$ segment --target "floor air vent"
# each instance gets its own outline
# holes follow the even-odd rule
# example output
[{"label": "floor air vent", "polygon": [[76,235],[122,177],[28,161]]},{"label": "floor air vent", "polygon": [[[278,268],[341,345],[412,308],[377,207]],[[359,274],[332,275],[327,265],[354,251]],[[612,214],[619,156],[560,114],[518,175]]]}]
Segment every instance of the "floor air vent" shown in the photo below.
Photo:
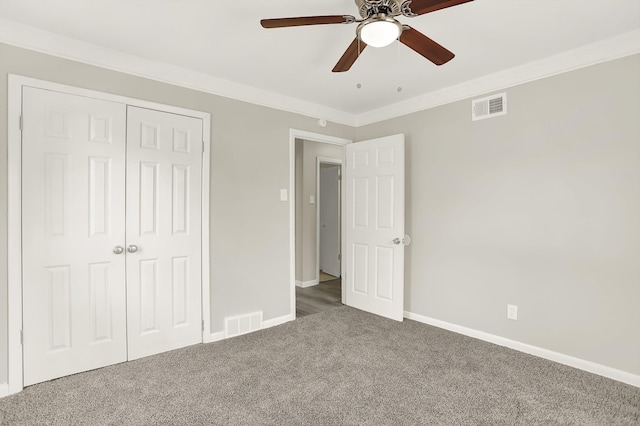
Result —
[{"label": "floor air vent", "polygon": [[506,92],[483,98],[477,99],[472,101],[472,120],[474,121],[507,114],[506,113]]},{"label": "floor air vent", "polygon": [[231,317],[225,317],[225,337],[232,337],[256,331],[262,328],[262,321],[263,315],[262,311]]}]

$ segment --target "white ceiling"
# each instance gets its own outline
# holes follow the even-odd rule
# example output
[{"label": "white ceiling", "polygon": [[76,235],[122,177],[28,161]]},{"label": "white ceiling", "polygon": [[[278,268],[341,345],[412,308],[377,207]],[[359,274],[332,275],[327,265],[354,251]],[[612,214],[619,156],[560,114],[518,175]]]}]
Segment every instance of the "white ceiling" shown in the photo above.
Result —
[{"label": "white ceiling", "polygon": [[361,114],[460,85],[466,82],[629,33],[640,34],[640,0],[479,0],[413,18],[400,16],[399,20],[410,25],[454,52],[457,57],[439,68],[398,42],[381,49],[367,48],[348,73],[331,73],[332,68],[355,36],[356,25],[326,25],[263,30],[258,21],[262,18],[344,14],[357,16],[357,9],[353,0],[86,0],[0,0],[0,18],[128,54],[176,66],[265,91],[287,99],[291,98],[352,115]]}]

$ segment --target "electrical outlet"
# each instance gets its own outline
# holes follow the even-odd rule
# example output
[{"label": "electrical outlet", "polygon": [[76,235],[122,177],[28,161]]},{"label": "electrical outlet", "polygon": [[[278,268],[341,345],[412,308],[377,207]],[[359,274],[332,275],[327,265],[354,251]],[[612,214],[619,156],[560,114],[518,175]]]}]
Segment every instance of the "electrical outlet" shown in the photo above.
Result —
[{"label": "electrical outlet", "polygon": [[507,306],[507,318],[513,320],[517,320],[517,312],[518,308],[517,305],[513,305],[509,304]]}]

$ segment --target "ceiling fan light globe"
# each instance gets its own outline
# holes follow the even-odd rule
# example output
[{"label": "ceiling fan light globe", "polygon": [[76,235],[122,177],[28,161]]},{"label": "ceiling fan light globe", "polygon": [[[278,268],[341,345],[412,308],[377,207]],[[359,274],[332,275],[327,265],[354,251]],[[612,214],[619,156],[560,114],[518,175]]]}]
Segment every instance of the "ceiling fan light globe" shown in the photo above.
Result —
[{"label": "ceiling fan light globe", "polygon": [[370,22],[360,28],[359,35],[361,40],[368,45],[374,47],[384,47],[390,44],[400,36],[401,28],[397,23],[386,20],[379,20],[377,21]]}]

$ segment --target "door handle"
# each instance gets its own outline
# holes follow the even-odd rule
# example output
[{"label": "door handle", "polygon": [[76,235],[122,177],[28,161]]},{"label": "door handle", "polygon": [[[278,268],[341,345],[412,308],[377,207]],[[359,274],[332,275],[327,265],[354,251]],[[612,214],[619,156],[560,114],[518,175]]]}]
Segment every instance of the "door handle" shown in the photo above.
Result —
[{"label": "door handle", "polygon": [[410,245],[411,241],[411,237],[405,234],[403,238],[402,239],[395,237],[392,241],[395,245],[399,245],[402,244],[406,246]]},{"label": "door handle", "polygon": [[121,246],[115,246],[113,249],[113,253],[115,253],[117,255],[122,254],[124,252],[124,248]]},{"label": "door handle", "polygon": [[127,247],[127,251],[130,253],[136,253],[138,250],[138,246],[133,244],[132,244]]}]

